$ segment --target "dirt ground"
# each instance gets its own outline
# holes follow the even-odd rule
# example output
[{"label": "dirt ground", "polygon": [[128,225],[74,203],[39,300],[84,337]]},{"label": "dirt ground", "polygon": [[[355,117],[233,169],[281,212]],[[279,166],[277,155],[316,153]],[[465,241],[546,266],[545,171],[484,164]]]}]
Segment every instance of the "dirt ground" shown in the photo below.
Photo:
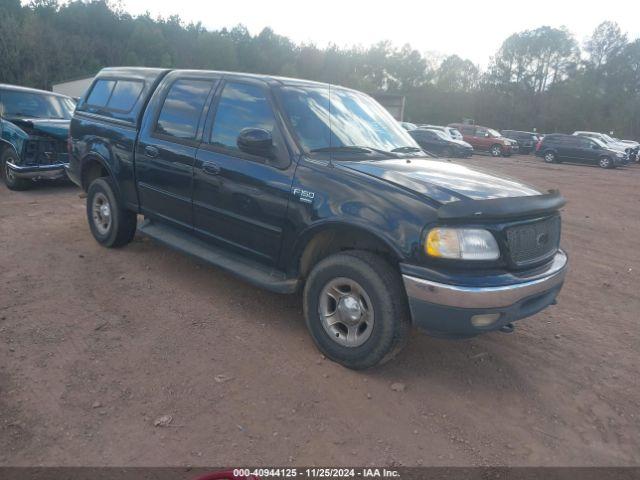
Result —
[{"label": "dirt ground", "polygon": [[[518,324],[514,334],[494,333],[464,341],[440,340],[415,332],[408,347],[394,362],[367,372],[352,372],[320,357],[305,329],[300,298],[264,292],[220,271],[140,237],[120,251],[101,248],[90,235],[78,189],[66,183],[47,184],[21,194],[0,187],[0,465],[108,465],[127,466],[238,465],[640,465],[640,389],[638,385],[640,330],[640,165],[608,171],[593,167],[562,164],[549,166],[530,156],[498,159],[481,156],[460,162],[515,177],[544,189],[559,187],[568,201],[563,218],[563,246],[570,255],[571,269],[557,305]],[[153,425],[163,414],[173,417],[168,427]],[[405,385],[404,392],[389,388],[397,381]]]}]

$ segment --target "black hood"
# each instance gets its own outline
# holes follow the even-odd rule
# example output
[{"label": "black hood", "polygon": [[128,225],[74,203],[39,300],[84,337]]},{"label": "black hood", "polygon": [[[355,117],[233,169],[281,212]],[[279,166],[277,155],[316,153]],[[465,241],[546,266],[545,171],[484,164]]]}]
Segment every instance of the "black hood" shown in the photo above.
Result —
[{"label": "black hood", "polygon": [[497,176],[445,161],[417,158],[409,159],[394,159],[375,161],[351,162],[334,162],[342,167],[375,177],[397,185],[425,196],[442,204],[464,200],[486,200],[490,199],[533,196],[541,195],[541,192],[532,187],[515,180]]}]

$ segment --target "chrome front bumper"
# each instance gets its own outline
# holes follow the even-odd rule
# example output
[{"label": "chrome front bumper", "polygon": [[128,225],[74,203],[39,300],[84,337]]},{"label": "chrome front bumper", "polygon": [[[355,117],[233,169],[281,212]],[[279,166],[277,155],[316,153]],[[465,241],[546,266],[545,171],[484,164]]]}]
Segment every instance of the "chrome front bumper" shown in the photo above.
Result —
[{"label": "chrome front bumper", "polygon": [[28,179],[57,179],[65,176],[65,171],[66,163],[61,163],[38,166],[20,166],[8,162],[7,167],[11,169],[16,177]]},{"label": "chrome front bumper", "polygon": [[[403,274],[403,280],[408,299],[413,322],[415,326],[433,335],[454,338],[463,338],[498,329],[515,321],[535,314],[554,303],[565,279],[567,268],[567,256],[563,251],[558,251],[551,263],[543,270],[524,277],[513,275],[503,276],[481,278],[475,277],[475,285],[448,284],[420,278],[407,274]],[[476,317],[490,314],[495,316],[495,321],[489,325],[479,326],[473,322]],[[476,286],[480,280],[485,285]]]},{"label": "chrome front bumper", "polygon": [[566,274],[567,257],[564,252],[559,251],[548,269],[541,274],[525,279],[520,283],[493,287],[470,287],[446,284],[436,282],[409,276],[403,274],[403,280],[408,297],[417,299],[434,304],[460,308],[500,308],[512,305],[522,300],[552,289],[562,284]]}]

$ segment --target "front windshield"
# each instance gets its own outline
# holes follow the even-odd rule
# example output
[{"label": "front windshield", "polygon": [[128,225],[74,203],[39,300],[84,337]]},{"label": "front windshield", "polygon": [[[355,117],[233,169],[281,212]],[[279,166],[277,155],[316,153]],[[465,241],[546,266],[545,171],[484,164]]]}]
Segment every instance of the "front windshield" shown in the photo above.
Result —
[{"label": "front windshield", "polygon": [[370,97],[362,93],[334,87],[310,87],[288,86],[279,89],[279,94],[284,111],[302,148],[307,152],[330,149],[337,152],[342,147],[346,153],[349,147],[360,147],[378,151],[390,152],[395,149],[406,148],[406,152],[413,151],[419,152],[420,148],[413,139],[383,107]]},{"label": "front windshield", "polygon": [[8,91],[0,92],[0,98],[4,107],[4,115],[8,117],[16,117],[56,119],[70,119],[75,107],[72,100],[65,97],[30,92],[16,91]]},{"label": "front windshield", "polygon": [[607,142],[610,143],[615,143],[615,140],[611,137],[605,134],[602,134],[603,139]]},{"label": "front windshield", "polygon": [[497,131],[493,129],[488,129],[490,136],[495,137],[502,137],[502,135]]},{"label": "front windshield", "polygon": [[602,148],[608,148],[608,147],[605,142],[597,138],[593,138],[592,136],[591,140],[595,142],[597,144]]},{"label": "front windshield", "polygon": [[450,128],[449,131],[450,135],[454,138],[462,138],[462,135],[460,131],[454,128]]}]

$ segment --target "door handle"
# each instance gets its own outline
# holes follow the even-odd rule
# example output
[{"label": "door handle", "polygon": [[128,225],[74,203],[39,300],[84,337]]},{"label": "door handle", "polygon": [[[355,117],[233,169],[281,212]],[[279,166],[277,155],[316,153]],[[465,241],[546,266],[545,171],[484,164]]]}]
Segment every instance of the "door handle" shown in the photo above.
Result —
[{"label": "door handle", "polygon": [[151,158],[155,158],[159,155],[159,151],[156,147],[148,145],[144,149],[145,155]]},{"label": "door handle", "polygon": [[202,169],[203,172],[210,175],[218,175],[220,174],[221,170],[220,166],[214,163],[210,162],[203,162]]}]

